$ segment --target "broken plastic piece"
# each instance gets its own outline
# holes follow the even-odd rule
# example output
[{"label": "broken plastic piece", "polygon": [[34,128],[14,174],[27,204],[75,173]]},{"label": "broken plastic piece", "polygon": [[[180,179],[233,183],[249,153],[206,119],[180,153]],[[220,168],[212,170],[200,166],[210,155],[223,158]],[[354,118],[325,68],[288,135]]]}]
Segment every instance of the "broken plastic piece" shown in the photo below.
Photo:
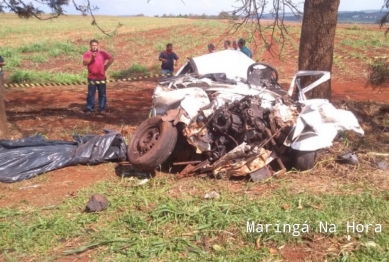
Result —
[{"label": "broken plastic piece", "polygon": [[376,163],[378,168],[382,170],[387,170],[388,169],[386,163],[383,161],[377,161]]},{"label": "broken plastic piece", "polygon": [[253,182],[261,181],[266,179],[270,177],[271,175],[271,174],[267,166],[266,166],[262,168],[256,171],[255,171],[250,174],[250,178],[251,178]]},{"label": "broken plastic piece", "polygon": [[209,193],[206,193],[204,197],[206,199],[216,199],[220,198],[220,196],[217,192],[213,191]]},{"label": "broken plastic piece", "polygon": [[339,163],[344,164],[357,165],[359,162],[357,157],[355,153],[356,152],[348,152],[337,156],[336,162],[337,161]]}]

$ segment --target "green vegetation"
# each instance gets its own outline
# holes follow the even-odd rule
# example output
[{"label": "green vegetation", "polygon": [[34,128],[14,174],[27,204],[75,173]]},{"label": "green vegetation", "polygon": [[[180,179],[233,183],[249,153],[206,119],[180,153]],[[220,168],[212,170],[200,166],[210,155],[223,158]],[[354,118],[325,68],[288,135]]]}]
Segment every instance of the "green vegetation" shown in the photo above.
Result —
[{"label": "green vegetation", "polygon": [[369,64],[368,69],[368,82],[367,84],[372,86],[375,87],[381,86],[382,84],[387,83],[389,82],[389,63],[387,59],[375,59]]},{"label": "green vegetation", "polygon": [[363,29],[359,26],[355,25],[353,26],[348,27],[345,29],[350,30],[358,30],[359,31]]},{"label": "green vegetation", "polygon": [[[68,200],[59,206],[43,208],[0,208],[0,231],[2,252],[7,261],[28,259],[31,254],[39,260],[55,258],[51,252],[54,248],[65,254],[75,254],[94,247],[98,250],[93,255],[96,261],[127,261],[161,259],[168,261],[255,261],[267,258],[275,259],[280,256],[271,252],[289,244],[298,244],[308,235],[317,234],[333,240],[349,235],[351,243],[361,246],[354,252],[343,250],[343,261],[384,260],[389,256],[389,232],[386,228],[389,212],[388,193],[374,193],[367,191],[354,195],[331,195],[293,194],[288,190],[280,188],[267,197],[257,197],[220,188],[215,180],[193,180],[191,185],[184,186],[185,190],[177,195],[178,188],[170,178],[152,179],[147,185],[138,186],[136,181],[125,179],[121,181],[105,182],[83,190],[74,198]],[[90,214],[82,212],[87,199],[95,192],[105,194],[111,203],[106,211]],[[371,223],[375,226],[370,228],[368,232],[347,232],[347,222],[360,224]],[[274,224],[268,231],[263,233],[247,232],[247,221],[254,222],[256,228],[258,224]],[[214,188],[218,188],[221,198],[212,200],[203,199],[203,195]],[[320,232],[320,222],[337,225],[336,232]],[[333,259],[337,257],[338,250],[327,255],[326,259]],[[384,226],[380,233],[374,231],[376,223]],[[300,225],[294,229],[283,228],[287,225]],[[305,222],[309,229],[309,234],[303,229]],[[277,223],[281,226],[277,234]]]},{"label": "green vegetation", "polygon": [[111,77],[116,79],[127,78],[133,76],[134,74],[143,75],[148,75],[151,73],[149,69],[146,67],[140,64],[134,63],[131,67],[125,70],[115,71],[111,73]]},{"label": "green vegetation", "polygon": [[30,56],[29,55],[28,60],[29,60],[35,63],[43,63],[48,61],[48,56],[44,54],[34,54]]},{"label": "green vegetation", "polygon": [[9,78],[11,82],[16,83],[21,83],[25,82],[30,83],[67,83],[84,82],[87,77],[87,73],[85,70],[78,74],[64,73],[53,73],[45,71],[21,70],[18,69],[12,72]]},{"label": "green vegetation", "polygon": [[[193,57],[207,53],[207,43],[214,43],[217,50],[223,50],[223,43],[225,39],[235,40],[241,37],[245,37],[249,46],[254,52],[255,59],[261,61],[266,49],[257,34],[255,44],[250,30],[253,25],[245,25],[235,32],[229,30],[231,24],[216,20],[180,18],[134,17],[114,17],[104,16],[98,17],[99,23],[107,29],[116,27],[119,22],[123,24],[114,38],[105,37],[97,28],[91,27],[89,17],[69,16],[49,21],[23,20],[11,14],[0,14],[4,25],[0,29],[0,33],[3,37],[0,41],[0,54],[6,59],[7,65],[4,69],[12,74],[17,70],[47,71],[51,67],[58,68],[58,62],[63,73],[73,74],[84,69],[81,63],[81,56],[88,48],[89,39],[94,38],[102,40],[102,48],[110,52],[115,56],[126,57],[127,61],[119,63],[115,62],[108,73],[115,78],[128,77],[132,72],[127,69],[132,63],[145,68],[134,73],[140,74],[155,66],[159,52],[165,49],[165,44],[171,41],[174,45],[174,49],[180,57],[180,64],[184,62],[187,57]],[[380,56],[385,53],[389,43],[383,32],[379,30],[371,30],[375,25],[351,25],[347,27],[341,27],[337,28],[335,51],[338,56],[356,56],[360,59],[353,59],[352,64],[343,58],[334,59],[335,68],[339,68],[341,72],[349,77],[359,74],[369,66],[369,60],[363,57]],[[279,46],[279,31],[275,31],[274,47],[281,52],[281,57],[296,56],[298,52],[300,31],[300,26],[288,26],[289,35],[285,33],[285,46]],[[288,58],[290,63],[281,63],[277,69],[281,72],[286,72],[296,58]],[[40,28],[39,38],[36,36],[35,28]],[[13,81],[13,78],[6,77],[6,82]],[[270,34],[270,28],[262,27]]]}]

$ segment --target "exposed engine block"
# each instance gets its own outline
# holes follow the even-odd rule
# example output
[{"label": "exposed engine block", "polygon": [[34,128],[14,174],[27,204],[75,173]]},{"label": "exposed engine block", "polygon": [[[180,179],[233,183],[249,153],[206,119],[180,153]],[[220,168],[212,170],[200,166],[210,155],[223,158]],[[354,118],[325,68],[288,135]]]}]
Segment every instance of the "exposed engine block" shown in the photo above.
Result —
[{"label": "exposed engine block", "polygon": [[205,121],[211,145],[211,150],[209,154],[210,161],[215,161],[234,148],[243,142],[254,145],[258,145],[269,137],[268,136],[265,129],[270,126],[269,121],[269,115],[270,111],[261,107],[261,101],[258,97],[252,96],[247,96],[241,100],[237,101],[218,109]]}]

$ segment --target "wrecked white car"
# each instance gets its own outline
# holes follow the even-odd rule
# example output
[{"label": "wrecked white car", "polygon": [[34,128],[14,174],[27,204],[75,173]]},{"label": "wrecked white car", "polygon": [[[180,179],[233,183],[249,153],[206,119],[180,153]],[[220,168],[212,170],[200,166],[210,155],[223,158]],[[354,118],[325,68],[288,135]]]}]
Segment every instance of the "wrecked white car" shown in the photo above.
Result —
[{"label": "wrecked white car", "polygon": [[[254,180],[268,178],[272,173],[285,171],[285,166],[303,170],[311,169],[314,165],[316,151],[331,145],[340,130],[353,130],[362,136],[364,133],[354,115],[349,111],[337,109],[325,99],[317,99],[307,100],[304,94],[330,79],[330,73],[325,71],[300,71],[293,77],[289,90],[285,90],[278,84],[278,71],[269,64],[256,62],[240,52],[231,49],[192,58],[173,77],[162,79],[156,87],[152,99],[151,117],[140,124],[132,135],[128,148],[128,160],[138,169],[151,170],[166,163],[183,167],[178,176],[184,176],[195,173],[207,173],[220,177],[249,176]],[[305,87],[300,86],[300,77],[313,76],[317,79],[311,84]],[[297,89],[297,94],[292,93]]]}]

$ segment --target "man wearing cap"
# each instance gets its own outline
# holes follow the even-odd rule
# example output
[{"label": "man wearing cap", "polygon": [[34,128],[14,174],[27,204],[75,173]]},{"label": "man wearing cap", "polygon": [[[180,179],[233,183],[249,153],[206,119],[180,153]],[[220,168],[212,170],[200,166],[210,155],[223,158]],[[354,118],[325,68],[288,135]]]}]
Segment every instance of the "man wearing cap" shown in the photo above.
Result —
[{"label": "man wearing cap", "polygon": [[213,53],[215,51],[215,47],[214,44],[210,43],[209,45],[208,43],[208,51],[209,53]]}]

